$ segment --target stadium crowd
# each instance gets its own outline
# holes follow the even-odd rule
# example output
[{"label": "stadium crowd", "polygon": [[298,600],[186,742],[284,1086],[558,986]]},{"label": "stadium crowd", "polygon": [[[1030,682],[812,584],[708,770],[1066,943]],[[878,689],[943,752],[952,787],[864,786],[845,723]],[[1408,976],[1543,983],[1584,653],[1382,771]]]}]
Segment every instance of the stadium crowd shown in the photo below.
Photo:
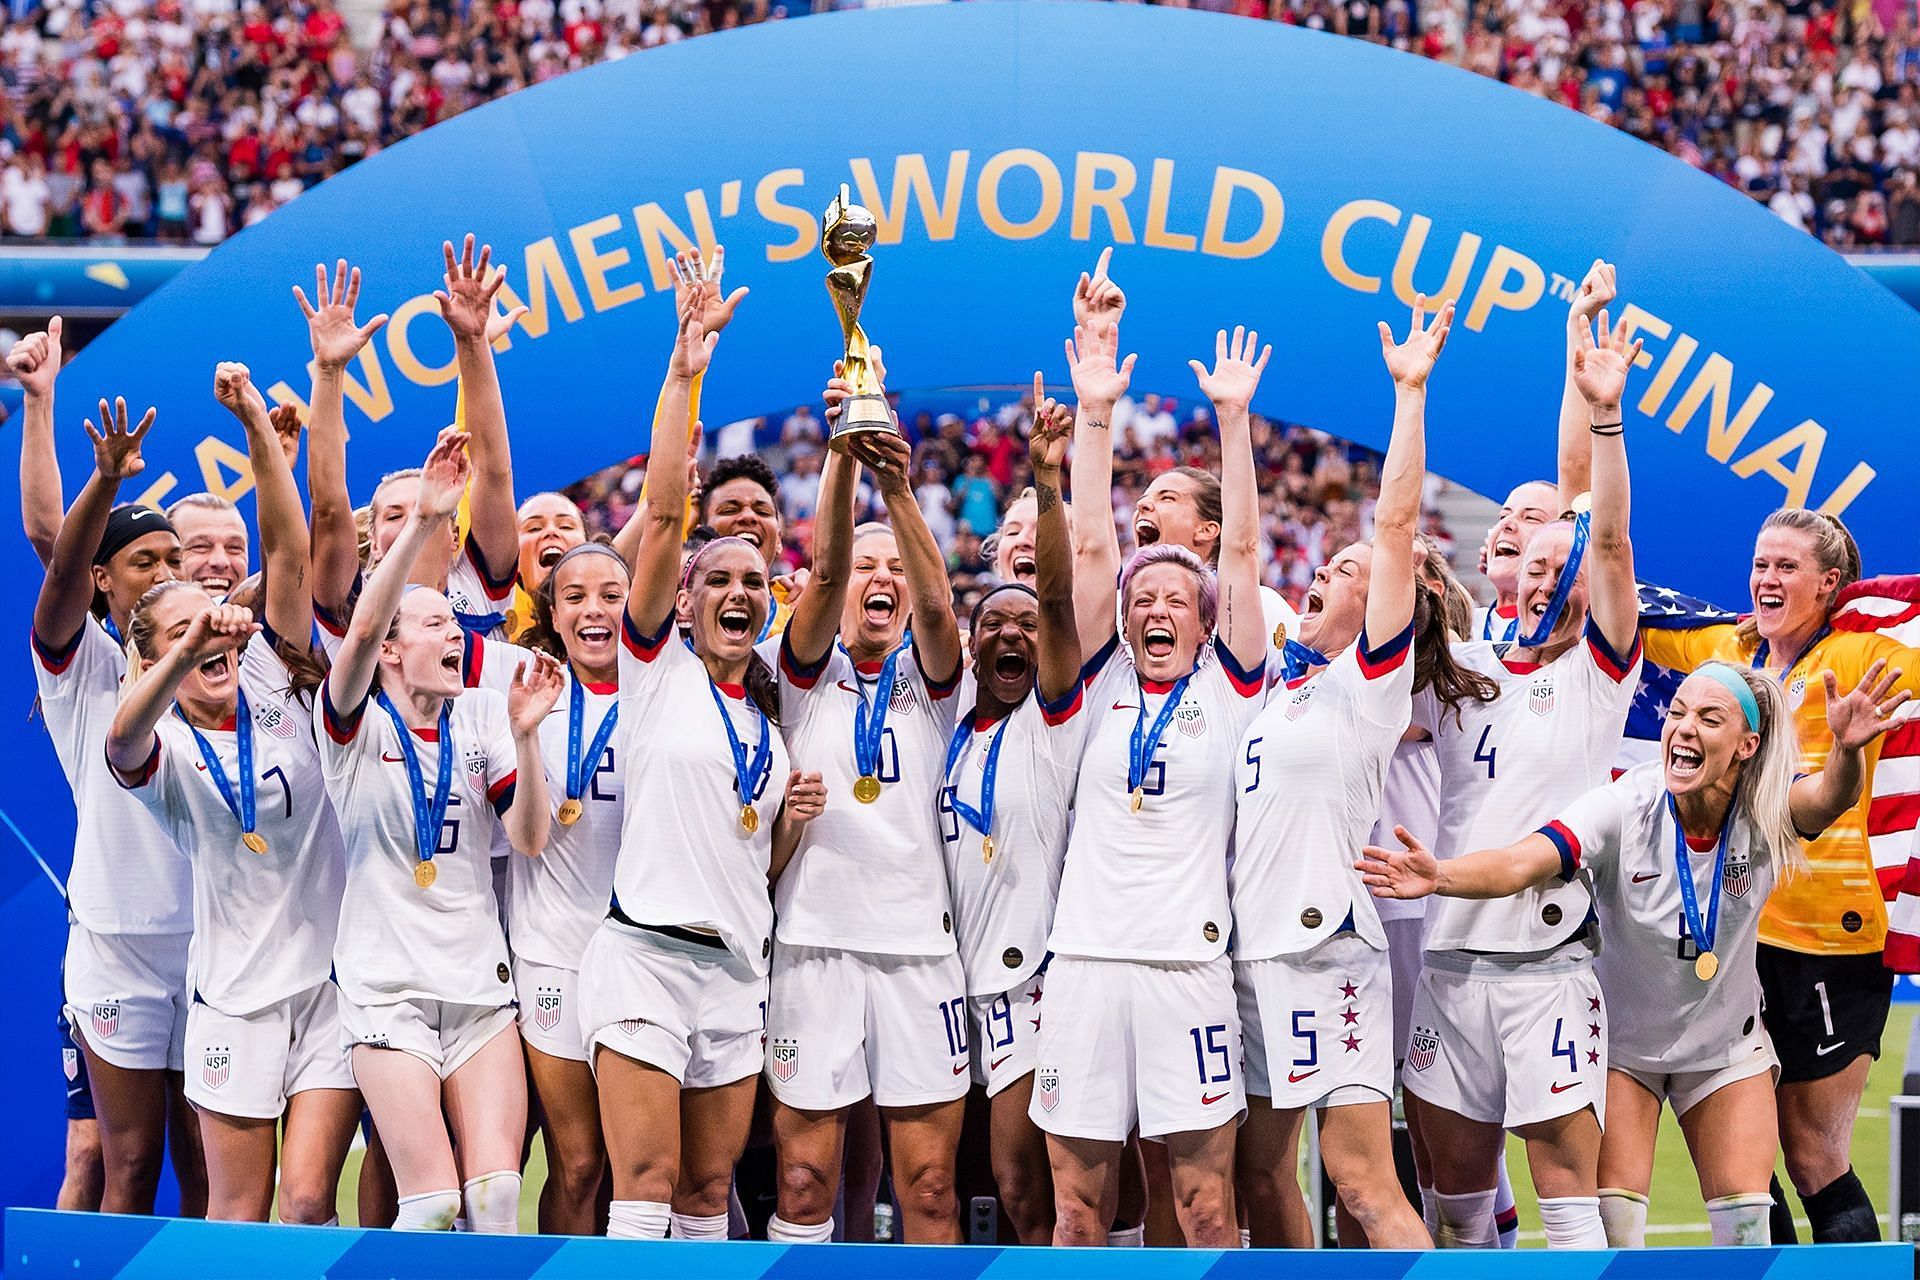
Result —
[{"label": "stadium crowd", "polygon": [[[0,221],[6,236],[218,243],[332,174],[425,127],[525,85],[705,32],[787,16],[797,8],[764,0],[393,0],[369,43],[357,44],[334,0],[44,0],[0,22]],[[1200,0],[1193,4],[1389,44],[1494,77],[1620,128],[1745,191],[1784,219],[1837,247],[1920,245],[1920,41],[1911,0]]]}]

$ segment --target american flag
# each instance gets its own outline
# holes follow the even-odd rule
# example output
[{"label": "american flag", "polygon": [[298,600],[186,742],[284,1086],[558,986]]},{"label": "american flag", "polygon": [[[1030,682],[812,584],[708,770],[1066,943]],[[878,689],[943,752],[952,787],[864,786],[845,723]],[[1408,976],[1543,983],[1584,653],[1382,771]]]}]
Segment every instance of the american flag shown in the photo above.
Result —
[{"label": "american flag", "polygon": [[[1898,722],[1883,741],[1867,823],[1875,870],[1890,906],[1891,926],[1885,954],[1887,966],[1901,973],[1920,973],[1920,858],[1915,858],[1915,831],[1920,825],[1920,709],[1909,703],[1896,717]],[[1830,623],[1836,631],[1881,632],[1909,647],[1920,648],[1920,575],[1897,575],[1862,580],[1842,590]],[[1645,661],[1631,708],[1615,774],[1655,756],[1666,707],[1684,674]],[[1738,615],[1670,589],[1642,584],[1638,587],[1642,628],[1679,629],[1737,622]]]}]

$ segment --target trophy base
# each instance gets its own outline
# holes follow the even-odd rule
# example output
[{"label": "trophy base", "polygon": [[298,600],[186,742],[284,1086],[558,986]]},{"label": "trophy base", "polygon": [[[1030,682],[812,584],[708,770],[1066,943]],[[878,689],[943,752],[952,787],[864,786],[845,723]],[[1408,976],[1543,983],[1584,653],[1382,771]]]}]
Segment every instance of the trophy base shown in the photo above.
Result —
[{"label": "trophy base", "polygon": [[828,439],[828,448],[835,452],[844,454],[852,438],[859,435],[882,432],[898,434],[890,408],[884,395],[866,393],[851,396],[843,403],[840,415]]}]

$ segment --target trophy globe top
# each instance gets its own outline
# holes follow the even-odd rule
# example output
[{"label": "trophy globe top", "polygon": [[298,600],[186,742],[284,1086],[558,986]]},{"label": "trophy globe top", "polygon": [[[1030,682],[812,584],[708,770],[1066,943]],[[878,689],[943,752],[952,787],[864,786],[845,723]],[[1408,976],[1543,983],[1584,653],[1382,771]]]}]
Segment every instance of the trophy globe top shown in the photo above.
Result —
[{"label": "trophy globe top", "polygon": [[827,259],[837,266],[849,266],[868,256],[877,235],[877,225],[872,212],[858,204],[842,204],[836,200],[834,209],[829,209],[822,240],[822,252]]}]

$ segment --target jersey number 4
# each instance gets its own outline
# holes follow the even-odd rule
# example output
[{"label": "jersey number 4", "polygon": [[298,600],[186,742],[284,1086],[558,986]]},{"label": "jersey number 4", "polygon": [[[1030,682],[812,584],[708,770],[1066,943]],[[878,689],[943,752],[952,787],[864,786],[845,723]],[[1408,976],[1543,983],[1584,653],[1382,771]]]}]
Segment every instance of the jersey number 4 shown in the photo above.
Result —
[{"label": "jersey number 4", "polygon": [[1474,751],[1473,759],[1474,763],[1485,763],[1488,780],[1496,777],[1496,765],[1497,747],[1488,744],[1492,725],[1485,725]]}]

